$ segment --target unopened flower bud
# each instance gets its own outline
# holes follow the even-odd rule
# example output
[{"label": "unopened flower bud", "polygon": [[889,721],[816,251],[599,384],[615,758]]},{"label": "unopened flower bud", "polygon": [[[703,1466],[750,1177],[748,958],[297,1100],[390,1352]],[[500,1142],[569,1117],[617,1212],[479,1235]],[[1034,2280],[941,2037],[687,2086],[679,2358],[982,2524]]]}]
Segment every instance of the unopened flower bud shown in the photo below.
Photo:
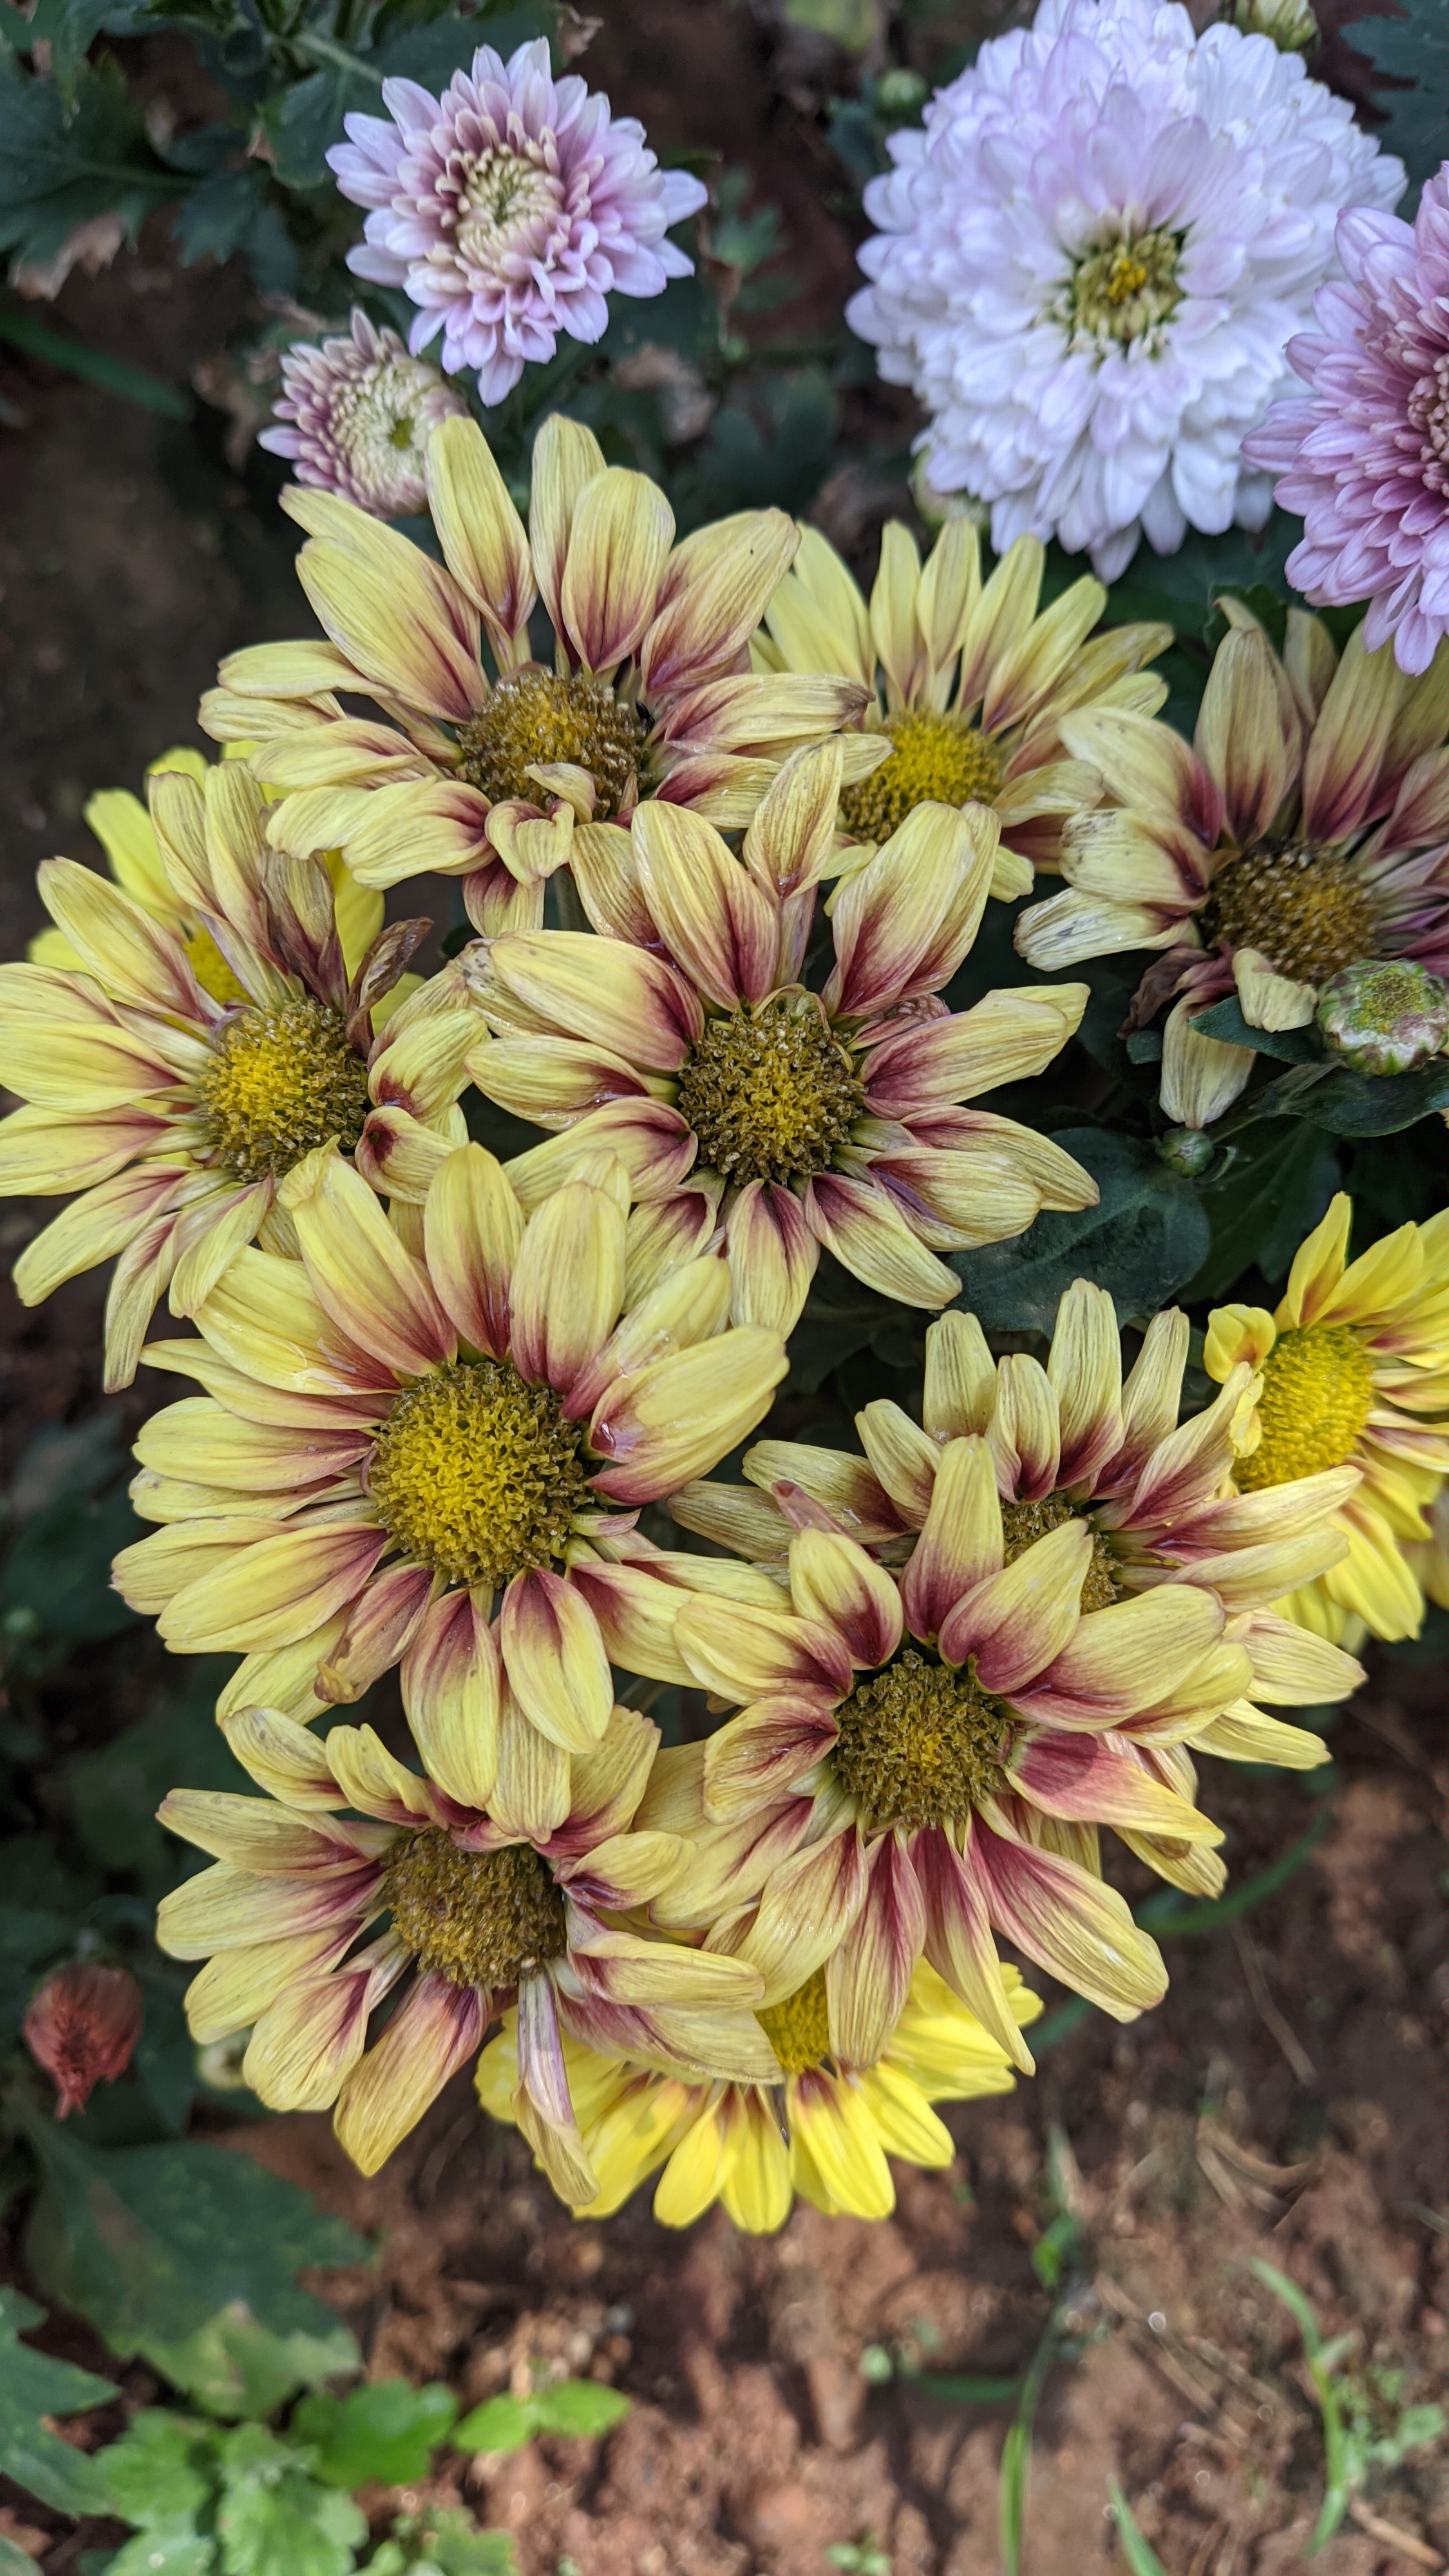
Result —
[{"label": "unopened flower bud", "polygon": [[142,2028],[144,2005],[140,1987],[127,1970],[91,1963],[75,1963],[52,1973],[33,1996],[23,2022],[23,2035],[33,2057],[58,2085],[56,2115],[63,2119],[73,2110],[82,2110],[97,2081],[113,2082],[129,2063]]},{"label": "unopened flower bud", "polygon": [[881,74],[875,86],[875,104],[883,116],[907,118],[918,113],[928,94],[928,84],[922,75],[909,67],[893,66]]},{"label": "unopened flower bud", "polygon": [[1186,1126],[1176,1126],[1166,1131],[1157,1141],[1156,1150],[1159,1159],[1170,1169],[1184,1177],[1199,1178],[1214,1160],[1216,1148],[1211,1137],[1203,1131]]},{"label": "unopened flower bud", "polygon": [[1309,0],[1231,0],[1223,13],[1228,23],[1243,34],[1266,34],[1281,52],[1306,54],[1315,50],[1319,41],[1320,29]]},{"label": "unopened flower bud", "polygon": [[434,366],[410,356],[395,332],[377,329],[360,309],[353,310],[350,336],[294,345],[282,356],[283,394],[274,407],[277,425],[262,433],[260,445],[295,461],[298,481],[339,495],[383,519],[419,513],[426,507],[425,451],[431,431],[443,418],[466,411],[466,403]]},{"label": "unopened flower bud", "polygon": [[1418,1069],[1443,1050],[1449,1040],[1449,984],[1413,960],[1369,961],[1355,963],[1329,979],[1320,989],[1316,1020],[1326,1045],[1356,1071],[1370,1075],[1400,1074]]}]

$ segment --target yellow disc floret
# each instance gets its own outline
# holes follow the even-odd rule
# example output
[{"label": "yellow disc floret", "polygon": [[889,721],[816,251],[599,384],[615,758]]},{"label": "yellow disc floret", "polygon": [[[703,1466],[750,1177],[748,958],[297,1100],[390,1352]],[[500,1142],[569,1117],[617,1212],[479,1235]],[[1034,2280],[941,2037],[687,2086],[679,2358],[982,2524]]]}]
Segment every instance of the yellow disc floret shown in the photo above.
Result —
[{"label": "yellow disc floret", "polygon": [[619,699],[608,683],[585,674],[558,676],[530,668],[499,680],[483,708],[460,731],[459,774],[495,802],[517,798],[538,803],[544,789],[527,774],[532,764],[568,763],[588,772],[596,787],[595,816],[605,818],[618,813],[639,773],[647,727],[637,705]]},{"label": "yellow disc floret", "polygon": [[1268,843],[1228,860],[1216,873],[1203,919],[1205,933],[1235,947],[1258,950],[1281,975],[1301,981],[1320,983],[1359,959],[1373,955],[1379,926],[1377,905],[1343,852],[1311,843]]},{"label": "yellow disc floret", "polygon": [[1116,240],[1091,251],[1078,261],[1058,311],[1077,345],[1117,343],[1124,346],[1150,335],[1176,308],[1182,299],[1179,271],[1182,237],[1159,227],[1127,240]]},{"label": "yellow disc floret", "polygon": [[[1033,1543],[1074,1517],[1083,1517],[1065,1495],[1055,1492],[1039,1501],[1002,1503],[1005,1565],[1013,1564]],[[1119,1578],[1119,1565],[1105,1536],[1093,1525],[1087,1515],[1092,1538],[1092,1559],[1080,1594],[1084,1613],[1107,1607],[1123,1597],[1125,1589]]]},{"label": "yellow disc floret", "polygon": [[864,1817],[877,1824],[937,1825],[961,1818],[1004,1786],[1000,1764],[1011,1740],[1011,1723],[1001,1706],[977,1685],[970,1673],[929,1662],[921,1652],[908,1648],[889,1666],[856,1687],[837,1711],[838,1740],[833,1755],[834,1776],[856,1799]]},{"label": "yellow disc floret", "polygon": [[778,2003],[758,2009],[755,2017],[765,2032],[785,2074],[794,2074],[821,2066],[830,2053],[829,2027],[824,1970],[817,1969],[798,1990]]},{"label": "yellow disc floret", "polygon": [[299,997],[274,1008],[246,1007],[222,1025],[198,1090],[207,1144],[225,1172],[247,1183],[285,1175],[310,1152],[336,1138],[345,1152],[357,1144],[369,1107],[366,1066],[348,1038],[343,1014],[313,997]]},{"label": "yellow disc floret", "polygon": [[1256,1450],[1236,1463],[1235,1478],[1240,1490],[1258,1490],[1333,1468],[1350,1459],[1374,1400],[1373,1365],[1351,1326],[1315,1325],[1281,1332],[1265,1362],[1258,1411],[1262,1437]]},{"label": "yellow disc floret", "polygon": [[386,1528],[409,1556],[461,1584],[487,1583],[499,1589],[517,1574],[562,1559],[573,1514],[588,1502],[586,1471],[578,1455],[581,1427],[565,1420],[552,1389],[528,1385],[508,1363],[484,1359],[443,1368],[397,1396],[379,1433],[368,1468],[368,1490]]},{"label": "yellow disc floret", "polygon": [[497,1989],[515,1985],[523,1974],[561,1956],[567,1947],[564,1899],[544,1859],[528,1844],[480,1854],[460,1850],[440,1828],[428,1828],[410,1837],[384,1871],[380,1892],[398,1936],[424,1968],[443,1974],[455,1984]]},{"label": "yellow disc floret", "polygon": [[864,1090],[848,1047],[835,1035],[812,995],[781,995],[708,1021],[679,1076],[678,1108],[699,1141],[701,1159],[739,1186],[754,1179],[782,1183],[825,1170],[863,1108]]},{"label": "yellow disc floret", "polygon": [[993,746],[960,715],[909,710],[890,717],[884,729],[893,743],[889,756],[868,778],[846,789],[839,804],[843,827],[860,839],[881,843],[889,838],[919,804],[930,801],[959,806],[971,801],[991,802],[1001,783],[1001,762]]}]

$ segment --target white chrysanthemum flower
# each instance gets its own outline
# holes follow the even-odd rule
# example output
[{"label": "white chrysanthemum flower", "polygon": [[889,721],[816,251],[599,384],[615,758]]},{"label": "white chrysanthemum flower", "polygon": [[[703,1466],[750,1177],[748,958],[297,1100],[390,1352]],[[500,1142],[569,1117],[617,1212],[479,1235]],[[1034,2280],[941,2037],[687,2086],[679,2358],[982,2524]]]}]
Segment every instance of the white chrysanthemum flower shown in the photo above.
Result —
[{"label": "white chrysanthemum flower", "polygon": [[395,331],[375,328],[361,308],[353,308],[349,334],[291,346],[282,357],[283,392],[274,407],[275,425],[262,433],[259,445],[295,461],[297,481],[337,494],[384,519],[423,512],[427,505],[425,450],[431,432],[441,419],[467,411],[467,405],[430,363],[410,357]]},{"label": "white chrysanthemum flower", "polygon": [[890,137],[895,169],[866,188],[866,210],[880,229],[859,255],[871,283],[847,308],[853,328],[877,347],[882,378],[911,386],[933,417],[924,438],[933,486],[990,502],[997,550],[1027,531],[1090,553],[1099,576],[1116,578],[1145,534],[1159,553],[1175,550],[1187,530],[1262,525],[1271,505],[1268,479],[1243,467],[1240,442],[1291,380],[1283,352],[1333,263],[1334,222],[1345,204],[1391,207],[1404,187],[1404,168],[1353,125],[1351,111],[1267,38],[1217,23],[1197,39],[1185,8],[1149,0],[1043,0],[1034,25],[983,45],[975,64],[931,103],[924,128]]}]

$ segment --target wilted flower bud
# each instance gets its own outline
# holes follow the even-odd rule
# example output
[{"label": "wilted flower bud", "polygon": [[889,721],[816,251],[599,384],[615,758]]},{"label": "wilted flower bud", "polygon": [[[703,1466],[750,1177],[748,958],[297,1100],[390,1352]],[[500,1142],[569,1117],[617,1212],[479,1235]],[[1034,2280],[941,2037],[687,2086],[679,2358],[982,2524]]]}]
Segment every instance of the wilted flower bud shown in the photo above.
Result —
[{"label": "wilted flower bud", "polygon": [[114,2081],[127,2067],[141,2031],[144,2014],[143,1996],[135,1979],[124,1969],[78,1962],[52,1973],[33,1996],[23,2023],[23,2035],[33,2057],[58,2085],[57,2117],[83,2108],[97,2081]]},{"label": "wilted flower bud", "polygon": [[1157,1141],[1156,1150],[1159,1159],[1170,1169],[1185,1177],[1199,1178],[1214,1160],[1216,1148],[1212,1138],[1202,1131],[1188,1126],[1176,1126],[1166,1131]]},{"label": "wilted flower bud", "polygon": [[1444,1049],[1449,1037],[1449,984],[1413,960],[1377,961],[1356,962],[1321,986],[1316,1017],[1326,1045],[1359,1072],[1371,1075],[1399,1074],[1415,1070]]},{"label": "wilted flower bud", "polygon": [[1281,52],[1306,54],[1316,49],[1321,32],[1309,0],[1231,0],[1223,15],[1241,34],[1266,34]]},{"label": "wilted flower bud", "polygon": [[260,445],[295,461],[298,481],[340,495],[381,518],[419,513],[426,507],[425,452],[431,430],[445,417],[466,411],[466,403],[431,364],[409,356],[400,338],[389,329],[377,330],[361,309],[353,309],[350,336],[293,345],[282,358],[283,394],[274,407],[278,425],[261,434]]}]

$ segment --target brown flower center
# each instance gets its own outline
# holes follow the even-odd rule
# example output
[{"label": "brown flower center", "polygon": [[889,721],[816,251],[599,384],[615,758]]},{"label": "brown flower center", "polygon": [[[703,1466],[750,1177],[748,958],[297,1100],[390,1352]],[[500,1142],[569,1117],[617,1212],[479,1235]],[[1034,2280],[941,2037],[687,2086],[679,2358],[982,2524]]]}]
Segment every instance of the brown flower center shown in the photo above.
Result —
[{"label": "brown flower center", "polygon": [[858,1803],[864,1819],[878,1825],[928,1826],[963,1818],[1002,1787],[1001,1765],[1013,1735],[1009,1713],[977,1684],[969,1672],[929,1662],[919,1650],[908,1647],[891,1665],[857,1685],[836,1712],[838,1737],[833,1756],[834,1775]]},{"label": "brown flower center", "polygon": [[483,707],[459,732],[459,774],[494,802],[517,798],[537,804],[544,790],[527,774],[531,765],[569,763],[591,775],[597,792],[595,814],[603,820],[620,812],[637,781],[647,730],[646,720],[636,705],[619,699],[608,682],[582,674],[558,677],[536,668],[500,678]]},{"label": "brown flower center", "polygon": [[1351,1457],[1375,1397],[1372,1363],[1352,1326],[1316,1325],[1281,1332],[1264,1365],[1258,1408],[1262,1436],[1257,1450],[1238,1461],[1233,1472],[1240,1490],[1255,1491],[1336,1467]]},{"label": "brown flower center", "polygon": [[410,1837],[384,1871],[380,1891],[397,1935],[424,1968],[440,1973],[458,1985],[498,1989],[516,1985],[522,1975],[563,1955],[567,1946],[565,1903],[545,1860],[529,1845],[511,1845],[487,1854],[459,1850],[442,1829],[430,1827]]},{"label": "brown flower center", "polygon": [[1297,981],[1318,984],[1358,959],[1374,954],[1379,923],[1378,906],[1343,851],[1311,842],[1269,842],[1225,862],[1213,878],[1210,898],[1201,916],[1205,939],[1259,950],[1278,973]]},{"label": "brown flower center", "polygon": [[[1002,1516],[1006,1566],[1013,1563],[1035,1542],[1073,1518],[1083,1517],[1065,1496],[1055,1492],[1038,1502],[1002,1503]],[[1127,1588],[1120,1582],[1117,1561],[1105,1536],[1088,1519],[1092,1540],[1092,1557],[1080,1596],[1084,1613],[1103,1608],[1126,1596]]]},{"label": "brown flower center", "polygon": [[379,1432],[368,1467],[369,1493],[387,1530],[408,1556],[462,1584],[487,1584],[499,1590],[515,1575],[562,1559],[573,1514],[588,1502],[586,1470],[578,1455],[582,1427],[565,1420],[553,1390],[527,1384],[508,1362],[480,1359],[442,1368],[397,1395]]},{"label": "brown flower center", "polygon": [[888,757],[870,776],[843,791],[839,809],[842,825],[858,839],[881,843],[890,838],[919,803],[930,801],[959,806],[971,801],[991,802],[1001,783],[1001,763],[994,746],[958,714],[908,710],[891,717],[884,728],[894,745]]},{"label": "brown flower center", "polygon": [[248,1005],[223,1025],[213,1043],[211,1061],[200,1078],[198,1094],[207,1146],[228,1175],[244,1183],[284,1176],[311,1151],[336,1137],[345,1152],[356,1145],[369,1109],[366,1066],[348,1038],[343,1015],[317,999],[303,996],[272,1009]]},{"label": "brown flower center", "polygon": [[789,994],[709,1020],[680,1073],[677,1107],[699,1141],[701,1159],[738,1185],[757,1179],[781,1184],[825,1170],[864,1106],[864,1090],[850,1050],[835,1034],[813,995]]},{"label": "brown flower center", "polygon": [[758,2009],[755,2016],[769,2040],[784,2073],[795,2074],[820,2066],[831,2052],[824,1969],[817,1969],[800,1988],[777,2004]]}]

